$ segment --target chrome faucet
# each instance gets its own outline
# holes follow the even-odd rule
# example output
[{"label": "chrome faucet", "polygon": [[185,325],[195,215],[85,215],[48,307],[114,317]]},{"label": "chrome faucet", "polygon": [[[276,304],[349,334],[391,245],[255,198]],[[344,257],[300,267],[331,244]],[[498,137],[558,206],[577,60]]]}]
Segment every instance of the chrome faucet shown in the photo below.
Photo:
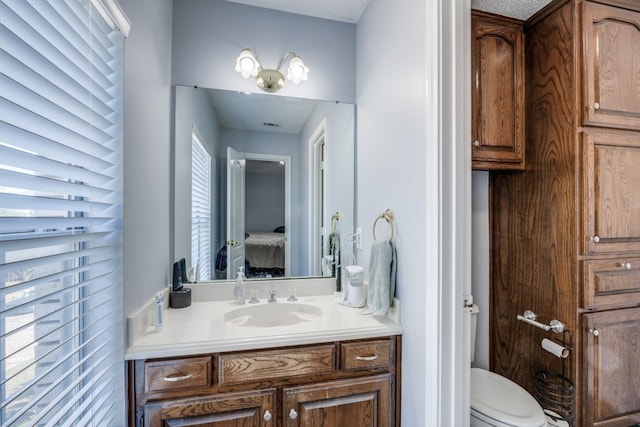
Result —
[{"label": "chrome faucet", "polygon": [[270,303],[274,303],[278,300],[276,300],[276,295],[277,293],[275,289],[272,289],[268,291],[268,302]]}]

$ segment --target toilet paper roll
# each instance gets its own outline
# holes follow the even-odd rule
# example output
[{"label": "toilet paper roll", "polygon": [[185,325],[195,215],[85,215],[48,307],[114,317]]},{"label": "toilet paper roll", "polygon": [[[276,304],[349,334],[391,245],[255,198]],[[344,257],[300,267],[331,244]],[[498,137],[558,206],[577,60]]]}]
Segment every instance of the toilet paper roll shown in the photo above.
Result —
[{"label": "toilet paper roll", "polygon": [[542,348],[555,356],[559,358],[567,358],[569,354],[569,350],[561,345],[549,339],[544,338],[541,343]]}]

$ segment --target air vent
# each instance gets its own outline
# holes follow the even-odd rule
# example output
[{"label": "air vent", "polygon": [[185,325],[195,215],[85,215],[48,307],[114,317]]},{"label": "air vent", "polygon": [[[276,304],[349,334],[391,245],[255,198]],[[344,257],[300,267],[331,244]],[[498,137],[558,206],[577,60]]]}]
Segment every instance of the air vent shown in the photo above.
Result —
[{"label": "air vent", "polygon": [[263,122],[263,126],[277,128],[279,128],[281,125],[277,123],[265,122]]}]

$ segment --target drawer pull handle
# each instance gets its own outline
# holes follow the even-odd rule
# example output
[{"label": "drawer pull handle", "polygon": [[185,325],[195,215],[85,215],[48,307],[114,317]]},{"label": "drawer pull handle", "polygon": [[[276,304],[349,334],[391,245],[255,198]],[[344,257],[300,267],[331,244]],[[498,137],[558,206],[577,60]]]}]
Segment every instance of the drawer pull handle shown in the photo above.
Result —
[{"label": "drawer pull handle", "polygon": [[595,329],[590,329],[589,331],[594,337],[598,337],[600,334],[599,330],[594,328]]},{"label": "drawer pull handle", "polygon": [[168,382],[178,382],[187,380],[192,378],[195,376],[192,374],[186,374],[188,375],[174,376],[167,376],[163,378],[163,381]]},{"label": "drawer pull handle", "polygon": [[597,111],[598,110],[600,109],[600,104],[596,102],[596,103],[593,104],[592,108]]},{"label": "drawer pull handle", "polygon": [[272,415],[269,410],[266,410],[263,416],[264,421],[270,421],[272,419]]},{"label": "drawer pull handle", "polygon": [[355,359],[359,361],[372,361],[376,360],[379,356],[376,354],[372,355],[362,356],[356,356]]},{"label": "drawer pull handle", "polygon": [[631,269],[631,263],[627,262],[628,263],[620,263],[620,266],[624,269]]},{"label": "drawer pull handle", "polygon": [[598,243],[600,240],[599,236],[594,236],[590,237],[590,240],[594,242],[594,243]]},{"label": "drawer pull handle", "polygon": [[291,409],[289,414],[289,418],[293,420],[298,418],[298,414],[296,410],[295,409]]},{"label": "drawer pull handle", "polygon": [[472,145],[475,147],[480,147],[481,143],[480,144],[479,140],[474,140]]}]

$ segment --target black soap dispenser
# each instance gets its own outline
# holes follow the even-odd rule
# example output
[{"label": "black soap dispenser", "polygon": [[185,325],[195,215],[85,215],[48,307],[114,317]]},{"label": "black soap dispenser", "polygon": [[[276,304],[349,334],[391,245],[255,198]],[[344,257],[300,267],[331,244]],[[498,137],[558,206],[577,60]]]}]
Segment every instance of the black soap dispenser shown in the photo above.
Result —
[{"label": "black soap dispenser", "polygon": [[183,258],[173,264],[172,279],[173,277],[172,289],[170,293],[170,297],[169,306],[172,308],[184,308],[191,305],[191,288],[184,287],[184,283],[188,283],[186,276],[186,260]]}]

